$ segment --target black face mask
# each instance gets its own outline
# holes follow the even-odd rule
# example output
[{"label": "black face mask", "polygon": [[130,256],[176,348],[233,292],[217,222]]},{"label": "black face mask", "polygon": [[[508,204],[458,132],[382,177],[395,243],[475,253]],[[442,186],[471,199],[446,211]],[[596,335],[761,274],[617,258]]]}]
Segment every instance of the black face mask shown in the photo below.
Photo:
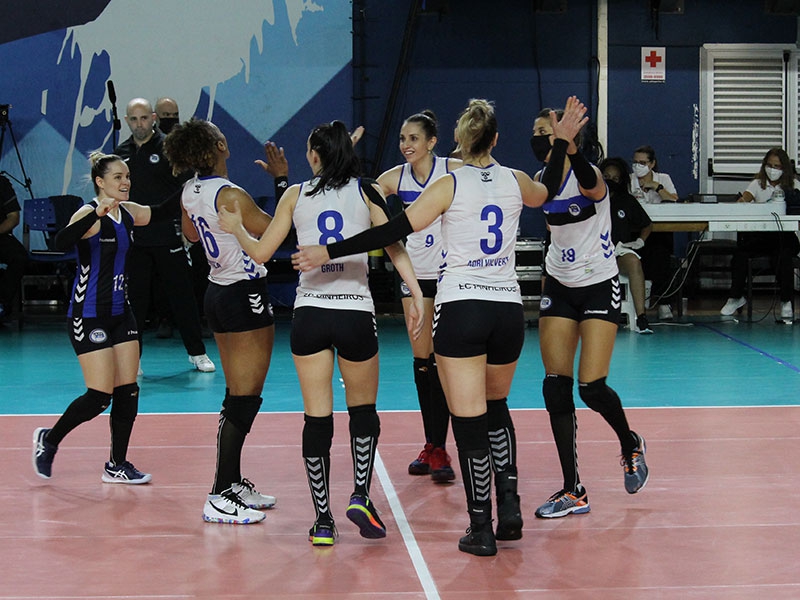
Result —
[{"label": "black face mask", "polygon": [[552,148],[549,138],[549,135],[533,135],[530,139],[531,148],[536,158],[541,162],[545,162],[548,154]]},{"label": "black face mask", "polygon": [[610,194],[613,196],[617,195],[623,192],[624,188],[622,184],[613,180],[605,179],[605,181],[609,189]]},{"label": "black face mask", "polygon": [[175,125],[178,124],[179,120],[178,118],[170,118],[164,117],[159,120],[158,128],[165,134],[168,134]]}]

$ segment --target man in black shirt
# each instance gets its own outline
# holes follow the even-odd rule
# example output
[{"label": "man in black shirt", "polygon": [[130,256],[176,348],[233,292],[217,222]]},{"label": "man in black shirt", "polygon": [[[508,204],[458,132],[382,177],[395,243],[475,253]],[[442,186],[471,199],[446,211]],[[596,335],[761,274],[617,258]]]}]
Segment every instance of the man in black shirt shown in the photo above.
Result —
[{"label": "man in black shirt", "polygon": [[[199,312],[192,290],[191,272],[181,235],[180,214],[177,210],[175,218],[135,228],[133,246],[128,260],[129,296],[133,310],[139,324],[140,340],[150,305],[153,276],[157,276],[169,301],[174,318],[189,356],[189,362],[200,371],[213,372],[216,368],[207,355],[205,345],[202,339]],[[145,205],[155,205],[181,193],[183,183],[189,176],[175,177],[162,151],[164,135],[155,125],[156,116],[149,101],[142,98],[135,98],[128,103],[125,118],[132,135],[118,146],[114,152],[125,160],[130,170],[131,182],[130,200]]]},{"label": "man in black shirt", "polygon": [[4,320],[11,311],[13,302],[19,291],[21,282],[27,262],[27,253],[24,247],[14,235],[13,231],[20,221],[20,207],[16,194],[10,181],[4,176],[0,174],[0,262],[6,265],[4,272],[0,272],[0,323]]}]

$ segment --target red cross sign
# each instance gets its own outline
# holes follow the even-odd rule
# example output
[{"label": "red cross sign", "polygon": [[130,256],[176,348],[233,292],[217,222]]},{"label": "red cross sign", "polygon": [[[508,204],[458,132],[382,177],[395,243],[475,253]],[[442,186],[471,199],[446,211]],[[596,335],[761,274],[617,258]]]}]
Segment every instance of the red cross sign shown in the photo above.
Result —
[{"label": "red cross sign", "polygon": [[641,52],[641,78],[642,82],[664,82],[666,73],[665,66],[665,47],[642,47]]}]

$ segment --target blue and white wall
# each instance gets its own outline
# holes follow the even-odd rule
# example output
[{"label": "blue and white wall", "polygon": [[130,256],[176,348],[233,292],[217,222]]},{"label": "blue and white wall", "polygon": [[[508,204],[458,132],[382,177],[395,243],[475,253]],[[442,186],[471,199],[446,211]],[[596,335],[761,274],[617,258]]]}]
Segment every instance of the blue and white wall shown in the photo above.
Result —
[{"label": "blue and white wall", "polygon": [[[194,116],[213,120],[229,138],[232,154],[229,164],[230,177],[255,196],[271,194],[272,182],[252,161],[263,156],[262,143],[270,138],[286,148],[294,180],[308,175],[304,144],[311,126],[338,118],[349,124],[352,118],[352,50],[350,2],[339,0],[238,0],[229,3],[216,0],[169,1],[159,0],[83,0],[79,2],[45,2],[41,0],[16,0],[3,11],[0,27],[0,104],[11,104],[10,119],[25,169],[35,197],[70,193],[91,198],[86,155],[94,149],[112,150],[112,109],[106,81],[114,81],[121,124],[119,140],[131,135],[123,118],[128,99],[142,96],[154,102],[159,96],[170,96],[178,101],[182,120]],[[24,178],[8,131],[0,155],[0,169],[19,180]],[[20,199],[28,193],[15,182]]]}]

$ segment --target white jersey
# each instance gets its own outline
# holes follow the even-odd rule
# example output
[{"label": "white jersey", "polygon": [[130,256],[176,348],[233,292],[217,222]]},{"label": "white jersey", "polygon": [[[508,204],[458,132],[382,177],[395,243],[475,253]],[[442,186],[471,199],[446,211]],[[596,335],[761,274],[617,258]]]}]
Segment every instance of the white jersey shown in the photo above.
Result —
[{"label": "white jersey", "polygon": [[454,179],[455,189],[452,203],[442,217],[443,242],[446,249],[444,265],[437,288],[435,304],[463,300],[482,300],[522,303],[515,267],[516,234],[523,203],[519,185],[512,171],[497,164],[486,167],[466,165],[450,174]]},{"label": "white jersey", "polygon": [[228,285],[244,280],[258,279],[266,276],[267,270],[264,266],[253,261],[244,251],[234,235],[225,232],[219,227],[217,200],[220,190],[226,187],[242,189],[225,178],[216,176],[204,177],[196,176],[184,184],[181,201],[184,208],[199,234],[210,268],[208,279],[215,284]]},{"label": "white jersey", "polygon": [[[325,190],[309,197],[305,193],[314,186],[314,180],[302,184],[293,214],[299,245],[324,245],[348,238],[363,231],[371,226],[370,210],[361,193],[360,180],[352,179],[349,183],[337,190]],[[368,284],[368,256],[366,252],[333,260],[311,271],[301,272],[294,307],[310,306],[329,309],[356,310],[374,312],[374,306]]]},{"label": "white jersey", "polygon": [[[432,223],[420,231],[411,233],[407,238],[406,249],[419,280],[437,280],[443,258],[441,227],[441,218],[437,217]],[[428,184],[449,172],[449,159],[434,156],[432,169],[427,180],[421,183],[415,178],[411,165],[406,163],[402,166],[399,180],[397,193],[406,208],[411,205],[424,190]]]},{"label": "white jersey", "polygon": [[576,177],[570,168],[566,179],[557,195],[542,206],[551,234],[551,240],[545,260],[547,274],[568,287],[584,287],[605,281],[618,274],[618,270],[611,233],[610,198],[607,190],[601,201],[594,201],[581,194]]}]

